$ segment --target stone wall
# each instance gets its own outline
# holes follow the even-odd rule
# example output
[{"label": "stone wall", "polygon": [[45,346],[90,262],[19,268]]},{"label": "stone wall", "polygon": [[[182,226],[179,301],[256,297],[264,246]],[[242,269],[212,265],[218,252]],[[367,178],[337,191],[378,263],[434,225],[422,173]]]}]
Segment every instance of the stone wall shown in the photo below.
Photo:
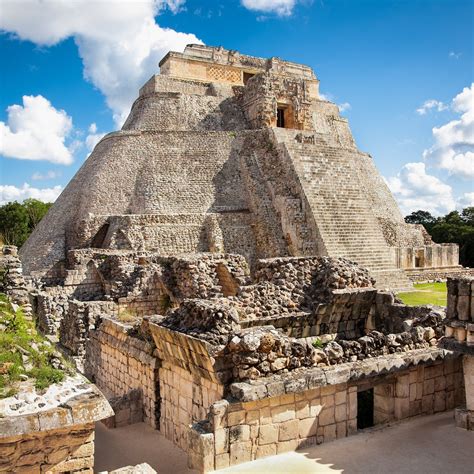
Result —
[{"label": "stone wall", "polygon": [[94,463],[94,423],[61,429],[50,430],[45,432],[31,433],[13,437],[0,439],[0,470],[4,472],[27,473],[36,474],[48,472],[57,473],[75,473],[92,474]]},{"label": "stone wall", "polygon": [[456,425],[462,428],[474,431],[474,277],[447,278],[448,293],[447,316],[445,324],[445,337],[442,343],[444,347],[463,355],[463,368],[465,389],[466,405],[462,406],[456,408],[455,415]]},{"label": "stone wall", "polygon": [[420,269],[426,269],[429,273],[429,269],[435,268],[438,269],[459,267],[459,246],[456,244],[433,244],[424,246],[410,247],[397,247],[395,250],[395,257],[398,267],[405,270]]},{"label": "stone wall", "polygon": [[191,466],[205,472],[280,453],[345,437],[357,432],[357,392],[374,388],[374,414],[376,423],[385,423],[425,414],[430,414],[452,409],[462,396],[462,377],[460,371],[460,361],[456,359],[412,368],[384,378],[363,379],[358,383],[346,383],[330,385],[263,398],[253,401],[238,403],[226,400],[218,401],[210,408],[209,431],[205,433],[202,425],[195,425],[190,437]]},{"label": "stone wall", "polygon": [[172,364],[163,362],[159,370],[161,406],[160,430],[163,435],[188,453],[189,447],[188,436],[191,425],[206,418],[210,406],[215,402],[223,397],[224,389],[222,385]]},{"label": "stone wall", "polygon": [[24,410],[24,414],[14,416],[1,413],[0,420],[0,472],[31,473],[38,474],[47,472],[60,473],[93,473],[94,457],[94,423],[113,414],[109,405],[100,393],[92,386],[81,394],[71,398],[56,394],[55,407],[31,410]]},{"label": "stone wall", "polygon": [[[155,428],[159,428],[160,410],[159,361],[153,355],[154,345],[128,334],[132,327],[110,319],[104,318],[99,326],[89,332],[89,339],[86,346],[85,369],[86,376],[95,382],[108,398],[127,397],[131,391],[138,390],[142,393],[143,420]],[[131,417],[130,410],[122,413],[116,423],[128,418],[138,421],[136,416]]]}]

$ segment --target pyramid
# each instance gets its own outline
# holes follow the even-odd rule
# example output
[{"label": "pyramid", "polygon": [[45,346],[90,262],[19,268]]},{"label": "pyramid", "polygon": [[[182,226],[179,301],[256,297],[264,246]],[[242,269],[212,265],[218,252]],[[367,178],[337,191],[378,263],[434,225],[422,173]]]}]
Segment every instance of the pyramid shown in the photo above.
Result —
[{"label": "pyramid", "polygon": [[68,252],[73,249],[93,248],[130,251],[150,251],[162,255],[192,254],[200,252],[231,253],[244,255],[252,268],[259,259],[281,256],[327,255],[347,258],[370,270],[380,287],[395,289],[410,287],[409,273],[458,268],[458,247],[453,244],[434,244],[422,226],[406,224],[390,191],[376,168],[370,155],[357,148],[346,119],[340,116],[338,107],[319,96],[319,81],[310,67],[274,58],[267,59],[247,56],[235,51],[199,45],[188,45],[183,53],[169,52],[160,63],[160,74],[155,75],[141,88],[122,130],[107,135],[98,144],[20,251],[25,273],[50,278],[63,278],[68,267]]}]

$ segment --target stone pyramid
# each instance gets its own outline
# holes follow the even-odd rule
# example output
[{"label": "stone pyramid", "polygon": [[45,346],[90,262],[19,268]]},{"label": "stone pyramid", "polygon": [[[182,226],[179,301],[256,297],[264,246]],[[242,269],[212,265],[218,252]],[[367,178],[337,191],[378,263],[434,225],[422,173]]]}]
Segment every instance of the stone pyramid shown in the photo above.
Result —
[{"label": "stone pyramid", "polygon": [[155,252],[164,255],[190,254],[200,252],[234,253],[244,255],[252,267],[258,259],[280,256],[323,255],[348,258],[369,269],[381,288],[409,288],[408,272],[452,268],[458,265],[458,246],[434,244],[421,226],[406,224],[392,195],[376,168],[371,156],[357,149],[346,119],[340,116],[338,106],[319,97],[319,81],[310,67],[273,58],[266,59],[247,56],[234,51],[198,45],[188,45],[183,53],[169,52],[160,63],[160,71],[143,86],[122,129],[103,138],[22,248],[21,255],[25,273],[51,278],[63,278],[69,265],[67,252],[72,249],[93,248]]}]

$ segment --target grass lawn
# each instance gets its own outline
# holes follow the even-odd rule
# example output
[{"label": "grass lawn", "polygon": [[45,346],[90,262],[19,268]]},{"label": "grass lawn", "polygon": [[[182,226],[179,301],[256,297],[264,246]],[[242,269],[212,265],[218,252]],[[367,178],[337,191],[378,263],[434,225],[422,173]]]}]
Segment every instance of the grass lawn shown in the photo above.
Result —
[{"label": "grass lawn", "polygon": [[417,306],[429,304],[433,305],[446,306],[447,298],[447,290],[445,282],[434,283],[414,284],[415,291],[398,293],[397,296],[406,304],[412,306]]}]

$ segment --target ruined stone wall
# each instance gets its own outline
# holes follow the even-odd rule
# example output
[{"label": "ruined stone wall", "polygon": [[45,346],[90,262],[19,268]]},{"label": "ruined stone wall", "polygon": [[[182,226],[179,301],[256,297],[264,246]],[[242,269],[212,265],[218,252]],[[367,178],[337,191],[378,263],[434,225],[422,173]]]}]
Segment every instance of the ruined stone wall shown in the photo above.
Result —
[{"label": "ruined stone wall", "polygon": [[374,387],[374,414],[376,423],[384,423],[416,416],[437,413],[454,408],[462,397],[462,381],[459,358],[413,368],[386,378],[363,379],[358,384],[348,383],[330,385],[299,391],[277,395],[277,384],[273,384],[273,395],[252,401],[236,403],[225,400],[219,401],[210,408],[210,429],[208,433],[198,432],[203,429],[198,424],[190,434],[190,461],[192,466],[205,472],[248,461],[342,438],[357,432],[357,392]]},{"label": "ruined stone wall", "polygon": [[413,247],[397,247],[395,256],[398,267],[407,270],[418,269],[422,269],[429,272],[431,268],[441,269],[459,266],[459,246],[456,244],[433,244]]},{"label": "ruined stone wall", "polygon": [[[51,274],[62,275],[66,251],[71,247],[80,247],[87,244],[95,236],[85,233],[93,230],[85,225],[91,215],[160,214],[203,214],[209,212],[242,212],[248,208],[239,168],[239,151],[242,143],[232,132],[160,132],[121,131],[108,136],[102,140],[39,225],[21,251],[26,273],[48,269]],[[104,183],[113,181],[115,185],[104,193]],[[236,231],[240,235],[253,235],[250,228],[246,232]],[[232,228],[232,221],[229,231],[236,241]],[[118,175],[116,169],[122,170]],[[226,230],[224,221],[224,236]]]},{"label": "ruined stone wall", "polygon": [[[95,382],[100,389],[110,398],[127,396],[132,390],[139,390],[142,394],[143,420],[156,429],[158,428],[160,408],[159,367],[159,362],[153,355],[153,345],[128,334],[130,327],[109,319],[104,319],[98,328],[90,332],[86,348],[85,369],[86,376]],[[125,418],[130,417],[130,412],[124,411],[121,416]]]},{"label": "ruined stone wall", "polygon": [[162,131],[211,130],[217,131],[222,130],[242,130],[250,128],[241,108],[239,98],[232,95],[228,97],[204,95],[192,95],[175,92],[155,92],[151,94],[143,94],[135,101],[129,117],[124,125],[122,130],[158,130]]},{"label": "ruined stone wall", "polygon": [[50,430],[43,432],[34,432],[0,439],[0,472],[27,472],[33,474],[38,474],[47,472],[56,473],[71,473],[92,474],[94,463],[94,423],[90,423],[67,428]]},{"label": "ruined stone wall", "polygon": [[189,448],[188,436],[191,425],[205,419],[211,405],[218,400],[223,399],[224,387],[220,384],[198,375],[168,362],[163,362],[159,371],[161,405],[160,430],[163,435],[187,452]]}]

